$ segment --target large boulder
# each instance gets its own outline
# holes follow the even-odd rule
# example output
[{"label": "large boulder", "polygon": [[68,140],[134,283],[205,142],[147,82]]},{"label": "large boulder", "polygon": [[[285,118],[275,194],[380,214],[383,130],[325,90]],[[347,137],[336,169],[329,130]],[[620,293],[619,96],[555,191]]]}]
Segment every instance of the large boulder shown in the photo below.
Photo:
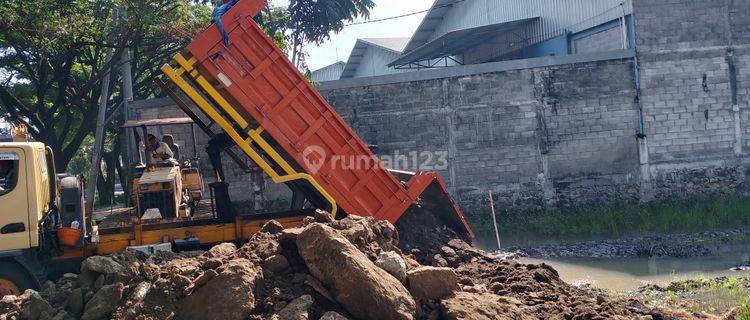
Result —
[{"label": "large boulder", "polygon": [[118,282],[114,284],[104,286],[99,290],[95,294],[87,304],[86,304],[84,312],[81,318],[83,320],[94,320],[104,318],[117,308],[122,297],[124,289],[125,289],[123,284]]},{"label": "large boulder", "polygon": [[216,274],[204,285],[195,289],[192,293],[177,304],[177,318],[189,320],[197,319],[239,320],[248,318],[255,305],[255,299],[254,295],[255,285],[262,277],[262,273],[247,259],[241,258],[231,260],[218,269]]},{"label": "large boulder", "polygon": [[521,310],[517,300],[510,298],[506,298],[490,293],[479,293],[459,292],[454,296],[442,301],[440,307],[441,319],[452,320],[484,320],[505,319],[528,320],[535,319]]},{"label": "large boulder", "polygon": [[[106,256],[91,256],[84,260],[81,265],[81,274],[91,274],[90,271],[105,275],[107,283],[122,282],[126,282],[129,278],[129,270],[111,258]],[[93,279],[96,280],[98,276]]]},{"label": "large boulder", "polygon": [[362,319],[414,319],[416,311],[416,303],[404,286],[395,278],[369,260],[367,256],[349,241],[332,228],[319,223],[313,223],[306,227],[304,231],[299,235],[296,242],[300,253],[312,275],[328,287],[335,299],[355,317]]},{"label": "large boulder", "polygon": [[449,268],[439,267],[423,266],[410,270],[407,274],[410,290],[413,296],[418,299],[427,299],[425,300],[439,299],[452,293],[458,289],[458,279],[453,269]]}]

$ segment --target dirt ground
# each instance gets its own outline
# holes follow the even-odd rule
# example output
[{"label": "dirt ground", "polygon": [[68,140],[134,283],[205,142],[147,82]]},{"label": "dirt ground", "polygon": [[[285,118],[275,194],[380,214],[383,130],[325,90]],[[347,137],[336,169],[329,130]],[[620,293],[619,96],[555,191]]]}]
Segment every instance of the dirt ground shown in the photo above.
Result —
[{"label": "dirt ground", "polygon": [[619,299],[574,287],[562,281],[554,269],[546,265],[528,265],[490,255],[471,246],[438,223],[424,223],[430,217],[418,216],[399,223],[399,231],[390,223],[354,216],[333,222],[323,211],[305,220],[301,228],[284,229],[279,223],[271,222],[240,247],[230,243],[220,244],[203,253],[159,253],[151,255],[130,251],[108,257],[92,257],[83,262],[80,274],[67,274],[55,282],[47,282],[39,293],[29,291],[18,297],[5,297],[0,304],[0,319],[222,319],[520,319],[732,319],[731,314],[715,316],[651,307],[636,299]]}]

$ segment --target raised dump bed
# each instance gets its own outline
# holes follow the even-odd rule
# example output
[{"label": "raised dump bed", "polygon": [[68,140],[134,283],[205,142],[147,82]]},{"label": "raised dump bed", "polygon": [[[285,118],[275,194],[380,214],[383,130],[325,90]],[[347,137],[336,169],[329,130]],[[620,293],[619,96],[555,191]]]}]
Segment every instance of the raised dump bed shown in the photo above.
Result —
[{"label": "raised dump bed", "polygon": [[[162,69],[171,81],[215,123],[219,125],[246,154],[277,182],[304,181],[307,189],[316,191],[325,201],[320,201],[334,214],[340,209],[347,213],[369,216],[395,223],[411,207],[418,203],[428,207],[460,234],[469,237],[473,235],[460,210],[452,201],[439,175],[423,172],[401,175],[406,183],[385,168],[367,146],[275,45],[253,20],[264,4],[263,0],[241,0],[223,16],[223,24],[229,36],[230,44],[225,45],[216,25],[212,25],[193,40],[182,54],[176,55],[173,66],[165,65]],[[344,166],[337,159],[360,159],[368,164],[359,166]]]}]

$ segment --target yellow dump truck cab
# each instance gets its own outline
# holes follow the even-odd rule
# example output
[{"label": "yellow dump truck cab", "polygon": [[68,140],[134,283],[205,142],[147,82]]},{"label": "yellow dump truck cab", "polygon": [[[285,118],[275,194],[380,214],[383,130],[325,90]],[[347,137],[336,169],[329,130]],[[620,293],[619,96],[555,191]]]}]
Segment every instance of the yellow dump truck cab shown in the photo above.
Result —
[{"label": "yellow dump truck cab", "polygon": [[44,144],[37,142],[14,142],[12,143],[0,143],[0,295],[11,293],[18,293],[21,289],[38,286],[37,281],[30,274],[36,273],[29,270],[35,270],[34,261],[28,257],[36,255],[41,244],[44,240],[45,221],[50,217],[54,207],[55,177],[51,151],[46,148]]},{"label": "yellow dump truck cab", "polygon": [[[271,218],[288,227],[297,227],[305,217],[312,214],[312,209],[268,214],[251,212],[238,214],[225,220],[214,212],[214,199],[204,199],[203,202],[210,202],[208,215],[187,216],[177,204],[184,202],[183,196],[199,201],[202,195],[202,180],[197,169],[161,168],[145,173],[135,181],[141,200],[136,207],[145,209],[157,207],[165,217],[161,219],[127,221],[124,225],[101,226],[93,227],[83,207],[82,186],[76,177],[67,176],[59,179],[55,171],[52,151],[41,143],[32,142],[0,143],[0,296],[21,294],[25,289],[39,289],[44,281],[79,269],[81,260],[91,255],[116,253],[128,249],[145,250],[153,246],[160,248],[168,247],[172,250],[195,250],[196,246],[205,248],[217,243],[243,241],[259,231]],[[171,211],[155,205],[167,201]],[[70,240],[71,230],[75,240]],[[183,197],[175,198],[180,193]]]}]

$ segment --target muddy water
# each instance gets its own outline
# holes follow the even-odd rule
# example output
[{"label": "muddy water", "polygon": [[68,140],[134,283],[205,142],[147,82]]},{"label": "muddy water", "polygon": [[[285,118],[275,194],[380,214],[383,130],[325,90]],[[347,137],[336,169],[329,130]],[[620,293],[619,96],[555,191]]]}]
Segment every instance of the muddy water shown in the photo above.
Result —
[{"label": "muddy water", "polygon": [[589,258],[547,259],[543,260],[530,258],[523,258],[519,260],[526,263],[546,263],[554,267],[559,272],[562,279],[570,283],[588,283],[600,288],[622,292],[633,290],[647,284],[666,284],[673,281],[700,278],[700,277],[711,278],[723,276],[750,276],[750,272],[746,271],[735,272],[728,269],[750,259],[750,250],[743,246],[716,256],[706,257],[698,257],[682,259],[678,258]]}]

